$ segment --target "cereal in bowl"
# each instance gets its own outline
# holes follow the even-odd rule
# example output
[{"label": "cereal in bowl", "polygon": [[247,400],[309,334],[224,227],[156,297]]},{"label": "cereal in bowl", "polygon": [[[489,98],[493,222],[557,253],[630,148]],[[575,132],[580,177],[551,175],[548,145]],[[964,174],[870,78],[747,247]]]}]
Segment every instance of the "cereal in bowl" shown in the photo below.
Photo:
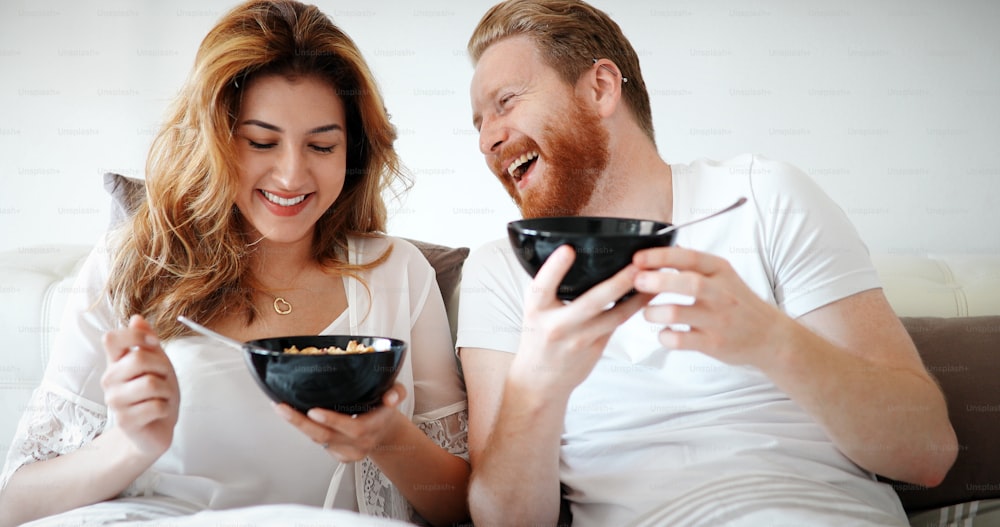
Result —
[{"label": "cereal in bowl", "polygon": [[306,347],[300,350],[294,345],[288,348],[285,348],[284,353],[289,354],[315,355],[330,354],[336,355],[369,353],[375,351],[374,347],[362,345],[353,340],[349,341],[346,349],[335,346],[320,348],[312,346]]}]

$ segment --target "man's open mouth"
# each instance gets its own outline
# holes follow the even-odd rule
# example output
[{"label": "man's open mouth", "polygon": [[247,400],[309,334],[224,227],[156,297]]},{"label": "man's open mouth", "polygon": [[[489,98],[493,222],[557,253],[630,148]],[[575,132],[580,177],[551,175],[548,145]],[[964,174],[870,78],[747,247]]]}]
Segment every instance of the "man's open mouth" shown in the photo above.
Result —
[{"label": "man's open mouth", "polygon": [[533,151],[524,154],[509,165],[507,169],[508,174],[517,182],[519,182],[523,176],[530,168],[538,157],[538,153]]}]

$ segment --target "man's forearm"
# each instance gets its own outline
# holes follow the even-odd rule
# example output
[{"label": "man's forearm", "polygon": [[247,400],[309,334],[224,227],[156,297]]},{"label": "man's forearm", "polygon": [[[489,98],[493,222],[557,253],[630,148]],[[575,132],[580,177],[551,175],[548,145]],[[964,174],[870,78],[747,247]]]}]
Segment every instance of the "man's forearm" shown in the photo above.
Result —
[{"label": "man's forearm", "polygon": [[930,486],[938,484],[952,464],[957,452],[957,441],[948,420],[946,403],[938,388],[930,378],[910,368],[887,366],[841,349],[800,326],[789,338],[783,359],[776,361],[777,366],[767,372],[777,385],[818,420],[841,451],[862,468],[894,479]]},{"label": "man's forearm", "polygon": [[519,384],[516,379],[508,378],[505,385],[503,401],[485,448],[473,460],[473,469],[469,498],[474,522],[478,526],[509,525],[555,525],[560,509],[559,452],[567,401],[560,397],[547,397]]}]

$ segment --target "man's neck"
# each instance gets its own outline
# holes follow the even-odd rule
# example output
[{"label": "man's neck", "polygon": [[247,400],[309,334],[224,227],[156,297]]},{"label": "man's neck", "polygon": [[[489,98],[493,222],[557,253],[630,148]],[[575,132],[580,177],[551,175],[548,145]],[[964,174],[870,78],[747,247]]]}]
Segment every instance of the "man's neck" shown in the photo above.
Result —
[{"label": "man's neck", "polygon": [[637,130],[612,140],[609,146],[611,151],[608,167],[597,187],[590,202],[579,215],[626,217],[670,222],[672,215],[672,175],[670,167],[659,155],[653,143],[643,134]]}]

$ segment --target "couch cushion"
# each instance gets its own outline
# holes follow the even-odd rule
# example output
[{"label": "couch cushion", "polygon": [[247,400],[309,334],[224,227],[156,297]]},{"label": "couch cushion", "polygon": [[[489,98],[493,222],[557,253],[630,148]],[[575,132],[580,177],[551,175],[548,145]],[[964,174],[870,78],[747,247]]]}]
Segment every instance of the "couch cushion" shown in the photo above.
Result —
[{"label": "couch cushion", "polygon": [[911,527],[1000,527],[1000,500],[971,501],[936,509],[910,514],[908,519]]},{"label": "couch cushion", "polygon": [[981,254],[939,254],[909,255],[887,254],[873,255],[872,259],[878,271],[886,296],[898,316],[929,316],[942,317],[998,315],[1000,310],[1000,255]]},{"label": "couch cushion", "polygon": [[70,246],[66,245],[44,246],[39,245],[0,252],[0,318],[0,334],[4,339],[4,346],[0,353],[0,454],[6,453],[18,422],[28,403],[31,392],[38,386],[50,355],[50,348],[59,328],[61,312],[73,290],[74,277],[91,248],[87,246]]},{"label": "couch cushion", "polygon": [[976,317],[903,317],[902,321],[917,347],[925,366],[938,380],[947,400],[949,415],[956,433],[960,449],[956,462],[940,486],[930,488],[896,482],[892,482],[907,511],[921,511],[958,503],[1000,497],[1000,449],[996,440],[1000,435],[1000,316]]}]

